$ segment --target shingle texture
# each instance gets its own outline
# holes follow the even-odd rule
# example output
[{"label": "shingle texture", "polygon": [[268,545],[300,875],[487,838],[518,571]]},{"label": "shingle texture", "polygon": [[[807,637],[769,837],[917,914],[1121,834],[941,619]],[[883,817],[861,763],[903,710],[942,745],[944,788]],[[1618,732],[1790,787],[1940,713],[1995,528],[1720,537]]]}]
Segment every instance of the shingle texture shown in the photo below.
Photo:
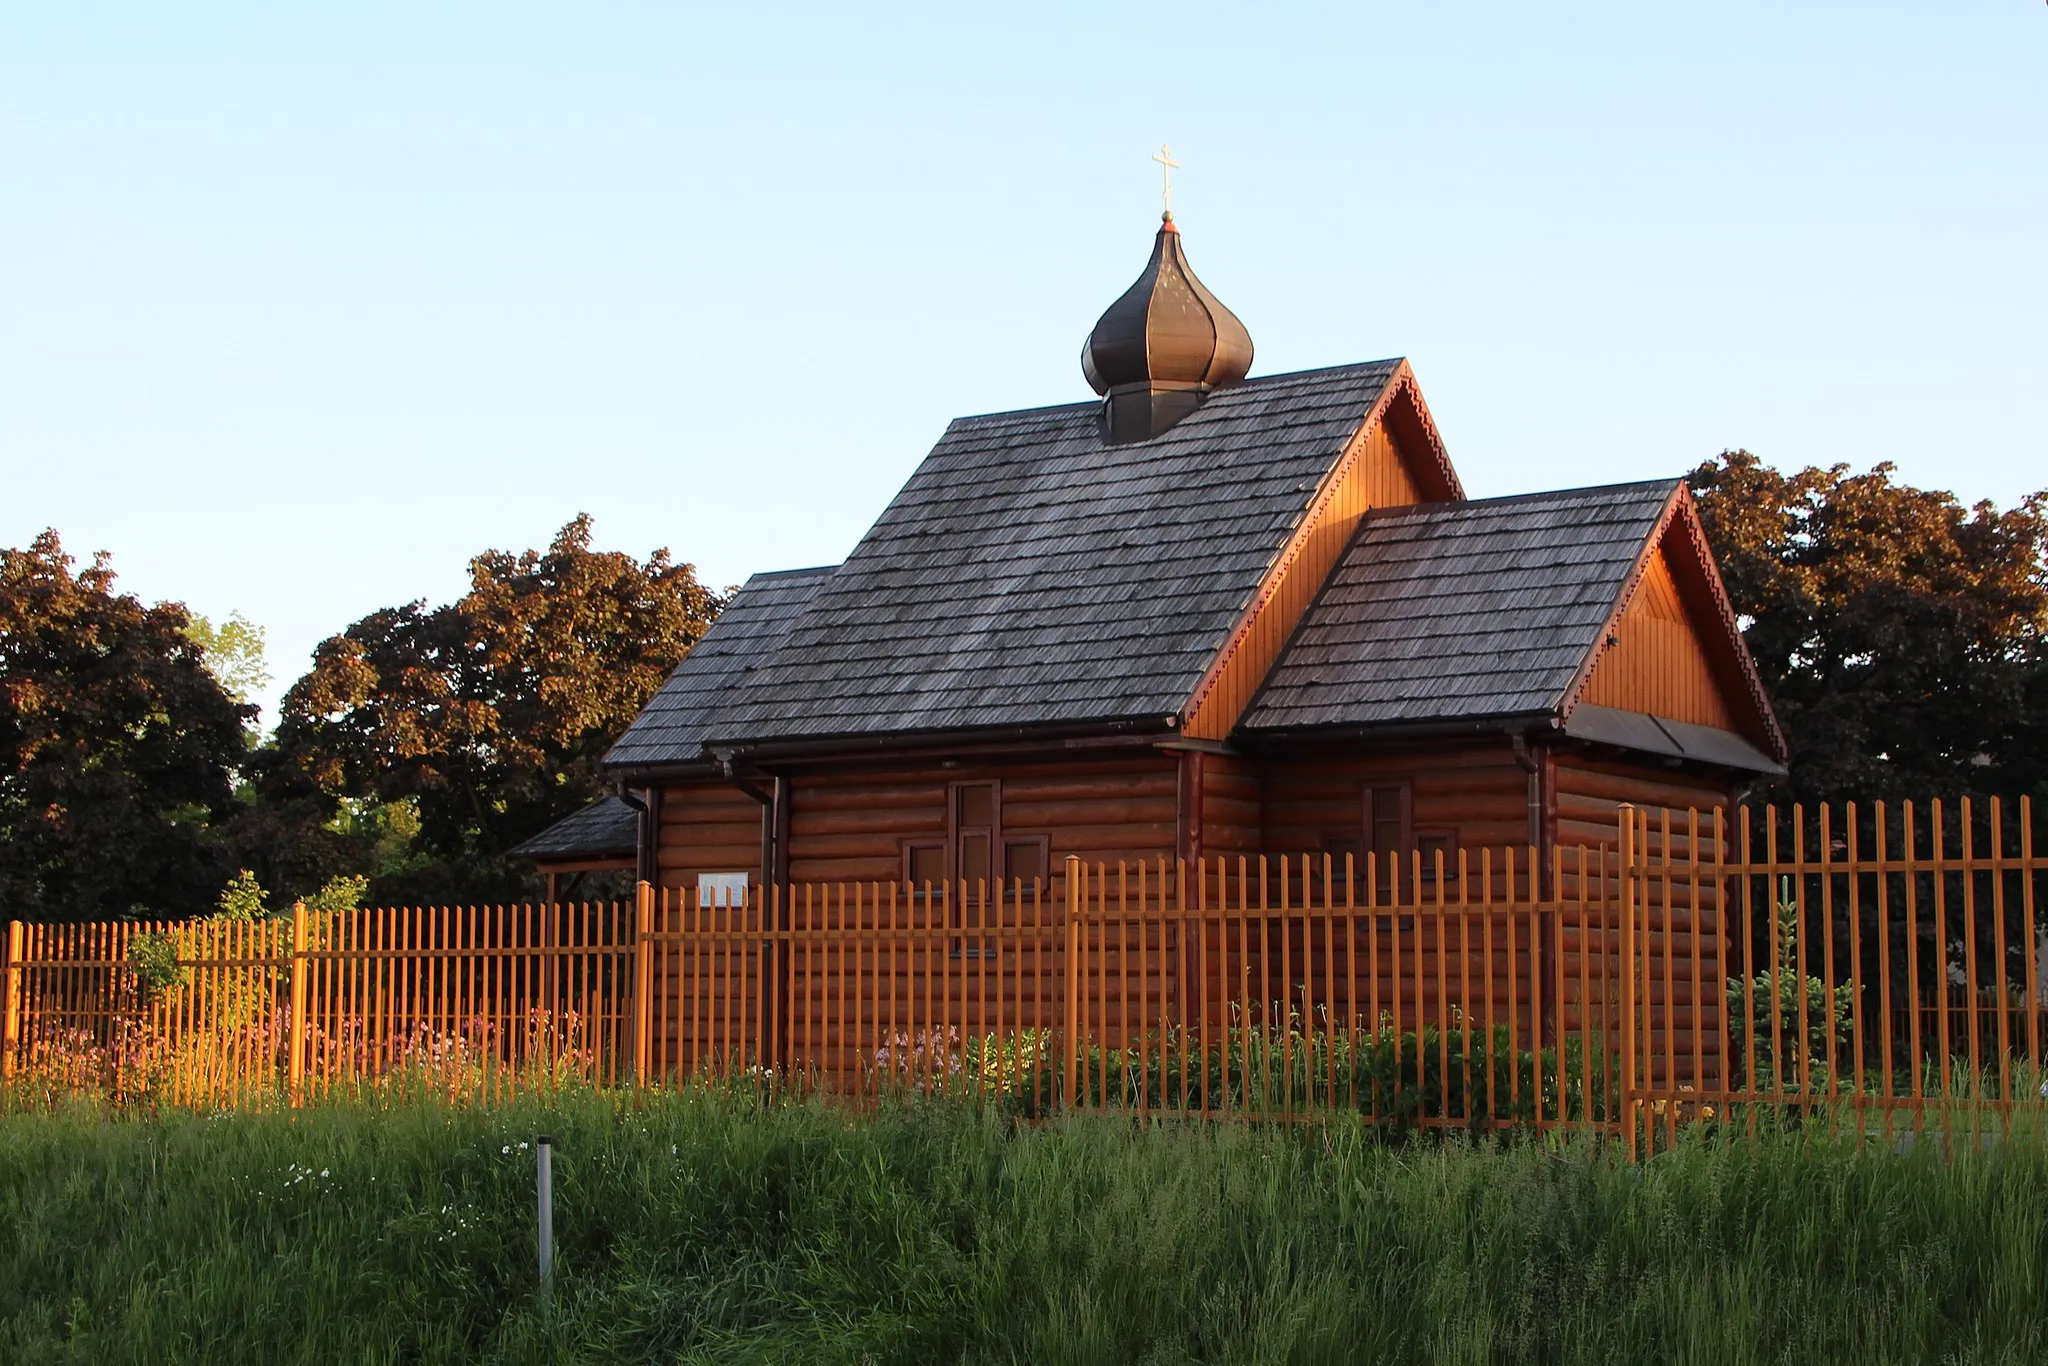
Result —
[{"label": "shingle texture", "polygon": [[830,567],[760,573],[751,577],[610,750],[604,762],[607,767],[698,762],[708,726],[721,704],[730,697],[741,680],[767,658],[822,585],[835,571]]},{"label": "shingle texture", "polygon": [[1555,711],[1677,486],[1674,480],[1370,512],[1243,719],[1245,730],[1270,731],[1329,725],[1413,724]]},{"label": "shingle texture", "polygon": [[[656,704],[685,732],[727,743],[1166,716],[1182,708],[1322,479],[1398,370],[1398,360],[1260,378],[1219,393],[1170,431],[1144,442],[1111,446],[1101,436],[1096,404],[1072,405],[958,419],[842,566],[825,579],[775,651],[744,676],[708,722],[682,720],[699,712],[702,688],[681,669]],[[610,762],[630,762],[642,753],[637,722]],[[685,681],[697,690],[689,699],[668,694]]]},{"label": "shingle texture", "polygon": [[537,859],[598,858],[633,854],[637,846],[637,812],[617,797],[604,797],[577,811],[509,851],[509,856]]}]

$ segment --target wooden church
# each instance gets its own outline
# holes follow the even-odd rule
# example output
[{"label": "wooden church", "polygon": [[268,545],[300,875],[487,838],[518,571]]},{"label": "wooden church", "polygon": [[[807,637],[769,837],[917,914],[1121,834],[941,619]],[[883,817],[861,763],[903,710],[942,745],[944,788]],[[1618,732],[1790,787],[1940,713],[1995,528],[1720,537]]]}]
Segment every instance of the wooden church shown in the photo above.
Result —
[{"label": "wooden church", "polygon": [[521,848],[545,870],[632,865],[659,888],[1057,878],[1067,856],[1106,862],[1246,855],[1373,854],[1389,894],[1462,849],[1611,840],[1617,803],[1708,809],[1782,766],[1786,751],[1683,482],[1677,479],[1468,500],[1410,366],[1398,358],[1254,378],[1248,331],[1195,277],[1169,211],[1140,278],[1102,314],[1083,348],[1083,373],[1100,399],[957,419],[843,564],[755,574],[617,743],[605,762],[620,794]]}]

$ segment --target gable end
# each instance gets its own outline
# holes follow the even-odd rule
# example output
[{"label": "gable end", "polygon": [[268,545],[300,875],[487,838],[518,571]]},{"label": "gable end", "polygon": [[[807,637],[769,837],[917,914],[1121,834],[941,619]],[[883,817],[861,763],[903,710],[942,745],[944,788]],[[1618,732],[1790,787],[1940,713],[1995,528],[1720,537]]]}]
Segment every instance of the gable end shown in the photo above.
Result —
[{"label": "gable end", "polygon": [[1788,750],[1736,620],[1689,491],[1680,484],[1614,602],[1612,611],[1559,704],[1560,716],[1567,717],[1580,704],[1651,715],[1740,734],[1782,763]]},{"label": "gable end", "polygon": [[1183,711],[1182,733],[1196,739],[1224,740],[1232,733],[1312,601],[1341,558],[1366,511],[1427,502],[1462,501],[1465,496],[1408,364],[1404,360],[1353,438],[1323,480]]}]

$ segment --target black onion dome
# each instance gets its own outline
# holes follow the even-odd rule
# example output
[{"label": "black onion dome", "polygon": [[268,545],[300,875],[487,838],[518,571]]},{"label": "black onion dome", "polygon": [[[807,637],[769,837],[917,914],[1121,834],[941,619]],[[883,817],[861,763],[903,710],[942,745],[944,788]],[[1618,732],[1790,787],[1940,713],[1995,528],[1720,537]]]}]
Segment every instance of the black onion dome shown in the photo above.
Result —
[{"label": "black onion dome", "polygon": [[1084,345],[1082,360],[1085,377],[1099,395],[1131,385],[1156,390],[1192,389],[1201,392],[1236,384],[1247,376],[1255,352],[1248,330],[1197,278],[1186,261],[1178,230],[1169,211],[1163,217],[1150,260],[1138,279],[1099,319]]}]

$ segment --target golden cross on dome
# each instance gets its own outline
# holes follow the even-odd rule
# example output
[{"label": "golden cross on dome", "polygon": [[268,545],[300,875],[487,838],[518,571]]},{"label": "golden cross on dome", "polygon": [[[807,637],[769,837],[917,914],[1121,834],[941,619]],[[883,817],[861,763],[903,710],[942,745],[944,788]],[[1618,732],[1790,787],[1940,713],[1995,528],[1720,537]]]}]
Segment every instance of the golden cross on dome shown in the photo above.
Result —
[{"label": "golden cross on dome", "polygon": [[1162,165],[1163,189],[1162,194],[1164,211],[1169,215],[1171,210],[1171,171],[1181,164],[1171,158],[1170,147],[1163,143],[1160,152],[1150,158]]}]

